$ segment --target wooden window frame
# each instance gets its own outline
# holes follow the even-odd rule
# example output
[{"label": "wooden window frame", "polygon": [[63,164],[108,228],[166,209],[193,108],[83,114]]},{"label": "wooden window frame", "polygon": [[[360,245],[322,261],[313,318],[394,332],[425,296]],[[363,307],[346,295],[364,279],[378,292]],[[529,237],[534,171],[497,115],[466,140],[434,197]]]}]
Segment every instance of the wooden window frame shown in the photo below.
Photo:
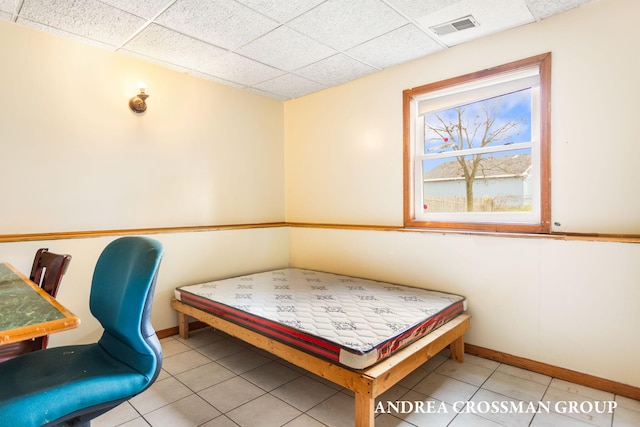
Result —
[{"label": "wooden window frame", "polygon": [[[403,157],[404,169],[403,195],[404,201],[404,228],[425,228],[469,230],[499,232],[530,233],[549,233],[551,229],[551,191],[550,156],[550,109],[551,75],[551,52],[538,55],[491,68],[436,82],[403,91],[403,115],[404,153]],[[414,186],[414,175],[413,142],[411,136],[411,103],[415,97],[434,91],[497,75],[534,67],[538,67],[540,79],[540,179],[539,185],[540,193],[540,222],[533,224],[526,224],[511,222],[477,222],[421,221],[415,219]]]}]

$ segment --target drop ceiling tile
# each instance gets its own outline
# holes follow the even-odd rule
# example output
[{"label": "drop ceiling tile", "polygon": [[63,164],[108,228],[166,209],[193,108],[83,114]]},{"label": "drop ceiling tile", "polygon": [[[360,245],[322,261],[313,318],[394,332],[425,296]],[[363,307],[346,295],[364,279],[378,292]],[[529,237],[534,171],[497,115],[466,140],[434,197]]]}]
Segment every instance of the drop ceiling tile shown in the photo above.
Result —
[{"label": "drop ceiling tile", "polygon": [[114,50],[117,46],[110,44],[101,42],[87,37],[83,37],[66,31],[44,25],[43,24],[19,17],[16,22],[21,25],[27,26],[46,33],[77,41],[84,44],[109,50]]},{"label": "drop ceiling tile", "polygon": [[166,27],[227,49],[235,49],[251,41],[265,33],[277,27],[278,23],[236,2],[226,0],[177,0],[169,9],[158,17],[156,22]]},{"label": "drop ceiling tile", "polygon": [[116,53],[123,54],[136,58],[146,62],[158,65],[163,67],[169,69],[177,71],[181,73],[188,73],[192,74],[193,70],[171,62],[164,61],[160,59],[153,57],[147,56],[143,54],[125,49],[119,49]]},{"label": "drop ceiling tile", "polygon": [[58,29],[81,37],[116,46],[124,42],[132,33],[145,24],[145,20],[96,0],[86,0],[81,2],[72,0],[57,0],[46,2],[38,0],[25,0],[21,9],[19,16],[47,27]]},{"label": "drop ceiling tile", "polygon": [[[448,46],[452,46],[507,29],[536,21],[523,0],[462,0],[447,7],[416,19],[416,23],[424,30],[433,33],[435,37]],[[430,27],[468,16],[472,15],[479,25],[475,27],[441,36],[437,36]]]},{"label": "drop ceiling tile", "polygon": [[270,98],[275,99],[282,101],[285,101],[291,98],[283,95],[280,95],[250,87],[245,89],[249,92],[253,93]]},{"label": "drop ceiling tile", "polygon": [[226,54],[226,50],[217,47],[184,35],[155,24],[151,24],[124,46],[124,49],[142,54],[149,57],[154,58],[171,63],[180,65],[189,69],[197,69],[203,66],[212,58]]},{"label": "drop ceiling tile", "polygon": [[265,15],[270,18],[279,22],[284,23],[298,16],[326,0],[297,0],[293,1],[289,0],[237,0],[241,3]]},{"label": "drop ceiling tile", "polygon": [[292,74],[287,74],[252,86],[256,89],[279,95],[286,98],[286,99],[295,98],[314,92],[324,89],[327,87],[320,84]]},{"label": "drop ceiling tile", "polygon": [[421,0],[386,0],[386,2],[411,19],[414,19],[418,17],[432,13],[440,9],[441,9],[452,5],[462,0],[427,0],[429,1]]},{"label": "drop ceiling tile", "polygon": [[296,71],[297,75],[304,77],[310,80],[318,82],[328,86],[338,85],[374,72],[378,70],[343,54],[338,54],[310,65]]},{"label": "drop ceiling tile", "polygon": [[15,12],[19,2],[19,0],[0,0],[0,11],[8,13],[10,15],[14,13]]},{"label": "drop ceiling tile", "polygon": [[329,0],[286,24],[294,29],[334,48],[340,50],[344,50],[407,24],[407,20],[380,0],[355,0],[351,1],[335,0]]},{"label": "drop ceiling tile", "polygon": [[12,15],[13,14],[9,13],[3,11],[0,11],[0,20],[3,20],[10,21],[12,17]]},{"label": "drop ceiling tile", "polygon": [[282,26],[260,38],[237,50],[239,54],[249,57],[264,63],[287,71],[291,71],[337,53],[337,51],[287,27]]},{"label": "drop ceiling tile", "polygon": [[443,49],[443,47],[417,27],[412,24],[408,24],[398,29],[371,40],[346,51],[346,53],[357,59],[381,69],[387,68],[402,63],[425,56]]},{"label": "drop ceiling tile", "polygon": [[233,53],[228,54],[211,59],[197,71],[244,85],[250,86],[273,78],[284,73],[274,68]]},{"label": "drop ceiling tile", "polygon": [[169,2],[166,0],[137,0],[133,1],[131,0],[101,0],[102,2],[120,9],[127,12],[131,13],[149,20],[151,19],[160,12],[164,10]]},{"label": "drop ceiling tile", "polygon": [[594,0],[564,0],[560,2],[556,0],[526,0],[532,13],[539,19],[543,19],[556,14],[561,13],[576,7],[592,2]]},{"label": "drop ceiling tile", "polygon": [[227,80],[216,77],[208,74],[195,71],[190,71],[190,74],[197,77],[208,80],[212,81],[229,86],[230,86],[242,89],[246,89],[246,85],[241,84],[237,83]]}]

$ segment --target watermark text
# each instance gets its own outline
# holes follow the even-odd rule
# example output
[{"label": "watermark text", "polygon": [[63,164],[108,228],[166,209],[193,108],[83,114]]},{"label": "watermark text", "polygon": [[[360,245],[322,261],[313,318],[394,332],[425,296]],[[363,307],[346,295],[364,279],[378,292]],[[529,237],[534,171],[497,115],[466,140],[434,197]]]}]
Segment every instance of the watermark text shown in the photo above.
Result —
[{"label": "watermark text", "polygon": [[430,400],[420,401],[394,401],[378,402],[375,407],[375,413],[398,413],[402,414],[415,413],[451,413],[494,414],[517,413],[548,413],[553,412],[563,414],[589,414],[593,413],[604,414],[611,414],[617,406],[617,401],[543,401],[532,402],[512,401],[482,401],[478,402],[470,401],[456,401],[452,405],[448,405],[443,402]]}]

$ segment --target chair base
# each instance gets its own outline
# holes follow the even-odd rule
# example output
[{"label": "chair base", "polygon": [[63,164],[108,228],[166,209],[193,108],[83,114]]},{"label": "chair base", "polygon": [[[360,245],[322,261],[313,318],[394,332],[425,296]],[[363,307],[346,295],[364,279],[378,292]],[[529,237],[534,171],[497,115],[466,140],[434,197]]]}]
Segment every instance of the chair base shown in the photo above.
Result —
[{"label": "chair base", "polygon": [[65,420],[57,420],[42,427],[90,427],[91,423],[91,420],[113,409],[123,403],[127,401],[127,399],[121,399],[121,400],[90,408],[90,411],[85,410],[70,414],[63,419]]}]

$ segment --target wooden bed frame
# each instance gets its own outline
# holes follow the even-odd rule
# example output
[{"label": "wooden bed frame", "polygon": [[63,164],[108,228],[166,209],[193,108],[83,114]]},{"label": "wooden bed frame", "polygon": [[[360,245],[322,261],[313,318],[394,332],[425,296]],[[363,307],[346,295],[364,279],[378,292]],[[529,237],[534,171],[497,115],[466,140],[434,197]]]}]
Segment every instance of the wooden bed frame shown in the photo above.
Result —
[{"label": "wooden bed frame", "polygon": [[360,370],[351,369],[302,351],[263,335],[181,302],[173,298],[172,306],[179,314],[179,336],[187,340],[189,333],[188,317],[196,319],[239,339],[275,355],[295,365],[354,392],[355,396],[355,427],[373,427],[375,414],[375,398],[380,395],[443,349],[449,345],[452,360],[463,363],[464,351],[464,334],[470,327],[470,315],[461,314],[427,335],[395,353],[391,356],[370,367]]}]

